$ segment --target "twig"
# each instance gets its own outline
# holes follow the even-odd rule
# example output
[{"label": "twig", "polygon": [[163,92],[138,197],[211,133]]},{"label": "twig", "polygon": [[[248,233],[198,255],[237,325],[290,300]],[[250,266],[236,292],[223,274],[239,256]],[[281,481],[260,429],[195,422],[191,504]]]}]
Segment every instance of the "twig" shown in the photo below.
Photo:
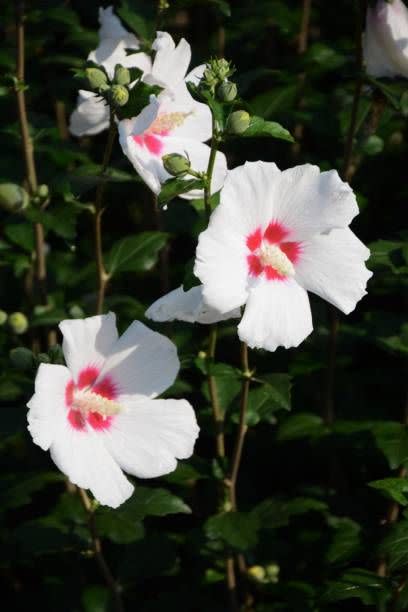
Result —
[{"label": "twig", "polygon": [[[169,273],[169,246],[165,245],[161,250],[159,256],[160,285],[162,293],[165,294],[169,291],[170,286]],[[161,232],[164,231],[162,213],[158,204],[158,199],[156,194],[152,194],[152,202],[153,206],[154,218],[156,230]]]},{"label": "twig", "polygon": [[[207,379],[212,410],[215,429],[216,441],[216,451],[217,457],[221,459],[225,457],[225,439],[223,429],[224,420],[222,410],[220,405],[216,381],[214,376],[210,373]],[[217,327],[214,323],[210,328],[209,338],[208,357],[210,368],[214,361],[217,339]]]},{"label": "twig", "polygon": [[97,271],[98,292],[97,297],[96,314],[101,314],[103,310],[103,306],[106,288],[109,278],[104,266],[103,256],[102,235],[102,216],[104,211],[103,204],[103,198],[106,187],[106,183],[105,176],[111,156],[116,132],[116,126],[112,109],[110,115],[110,123],[107,142],[104,153],[100,175],[100,181],[97,187],[95,199],[94,224],[95,256]]},{"label": "twig", "polygon": [[[310,20],[312,0],[303,0],[302,7],[302,14],[299,34],[298,38],[297,53],[300,56],[304,55],[307,50],[308,46]],[[303,123],[299,122],[295,125],[294,132],[295,142],[292,147],[292,151],[294,158],[299,155],[304,131],[304,127]],[[303,95],[306,82],[306,73],[304,72],[298,75],[298,100],[297,105],[299,109],[302,109],[304,105]]]},{"label": "twig", "polygon": [[[22,145],[23,152],[25,163],[27,184],[30,195],[34,195],[38,187],[37,175],[35,163],[33,145],[29,130],[25,96],[25,54],[24,1],[18,1],[16,4],[16,25],[17,47],[17,81],[15,88]],[[43,225],[38,222],[34,224],[35,244],[35,279],[40,301],[43,305],[47,305],[46,272],[46,266],[44,242],[44,232]]]},{"label": "twig", "polygon": [[88,495],[84,489],[78,487],[78,492],[83,506],[88,516],[88,525],[91,537],[94,555],[106,583],[113,596],[114,604],[116,612],[124,612],[124,608],[121,593],[121,589],[114,577],[104,556],[101,541],[98,535],[95,523],[95,516],[91,501]]}]

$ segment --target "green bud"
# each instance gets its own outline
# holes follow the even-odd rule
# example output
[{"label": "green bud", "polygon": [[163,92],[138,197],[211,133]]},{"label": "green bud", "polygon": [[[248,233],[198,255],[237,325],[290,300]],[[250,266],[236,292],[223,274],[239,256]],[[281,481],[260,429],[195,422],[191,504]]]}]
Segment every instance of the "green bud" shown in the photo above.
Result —
[{"label": "green bud", "polygon": [[214,61],[214,67],[213,69],[221,81],[225,79],[231,74],[231,70],[230,63],[226,60],[223,58],[215,60]]},{"label": "green bud", "polygon": [[271,583],[276,583],[278,582],[280,569],[278,565],[275,562],[274,564],[270,564],[265,567],[266,575],[266,580]]},{"label": "green bud", "polygon": [[118,106],[122,106],[126,105],[129,99],[129,93],[126,87],[122,85],[113,85],[111,88],[111,94],[113,103]]},{"label": "green bud", "polygon": [[243,134],[247,129],[249,127],[251,118],[248,112],[242,110],[231,113],[227,121],[227,131],[232,134],[237,134],[235,135]]},{"label": "green bud", "polygon": [[35,359],[32,351],[24,347],[19,347],[11,350],[10,353],[10,361],[14,367],[20,370],[29,370],[34,368],[35,363]]},{"label": "green bud", "polygon": [[167,154],[162,157],[163,164],[165,169],[170,175],[180,177],[184,176],[191,168],[190,162],[188,158],[182,155],[174,153],[175,154]]},{"label": "green bud", "polygon": [[108,85],[107,78],[105,72],[98,68],[89,67],[85,70],[86,76],[88,80],[89,84],[92,89],[99,90],[103,90],[107,89]]},{"label": "green bud", "polygon": [[2,310],[0,310],[0,326],[4,325],[6,322],[8,318],[8,316],[6,312]]},{"label": "green bud", "polygon": [[226,102],[231,102],[236,98],[237,94],[237,87],[235,83],[228,81],[224,81],[217,89],[217,95],[220,100]]},{"label": "green bud", "polygon": [[49,189],[47,185],[46,184],[42,184],[38,186],[37,192],[38,196],[42,199],[44,199],[48,198],[49,194]]},{"label": "green bud", "polygon": [[10,314],[8,318],[8,323],[14,333],[19,334],[23,334],[27,331],[28,327],[28,322],[27,318],[23,313],[19,312],[15,312]]},{"label": "green bud", "polygon": [[29,197],[27,192],[23,188],[16,184],[10,183],[2,183],[0,186],[0,207],[10,212],[17,212],[21,211],[27,207],[29,203]]},{"label": "green bud", "polygon": [[249,567],[247,571],[249,576],[254,582],[258,582],[263,583],[265,579],[265,570],[262,566],[256,565]]},{"label": "green bud", "polygon": [[118,85],[128,85],[130,82],[131,78],[130,71],[125,67],[118,65],[115,67],[114,80]]}]

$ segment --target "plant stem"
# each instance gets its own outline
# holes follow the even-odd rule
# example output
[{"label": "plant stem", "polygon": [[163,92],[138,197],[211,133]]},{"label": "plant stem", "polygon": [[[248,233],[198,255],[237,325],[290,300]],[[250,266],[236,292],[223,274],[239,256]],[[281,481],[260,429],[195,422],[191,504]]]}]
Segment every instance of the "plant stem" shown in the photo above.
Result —
[{"label": "plant stem", "polygon": [[[25,18],[24,13],[25,8],[23,0],[16,3],[16,26],[17,48],[17,82],[15,87],[22,146],[26,170],[26,178],[29,192],[31,196],[36,192],[38,185],[33,146],[32,140],[30,136],[25,97],[25,33],[24,22]],[[35,244],[35,278],[39,297],[41,304],[46,305],[47,301],[46,278],[46,266],[44,242],[44,232],[43,225],[38,222],[34,224]]]},{"label": "plant stem", "polygon": [[91,501],[88,495],[84,489],[78,487],[78,492],[83,506],[88,516],[88,525],[92,541],[93,552],[102,574],[108,587],[112,594],[116,612],[124,612],[120,586],[115,579],[104,556],[101,541],[97,533],[95,522],[95,516]]},{"label": "plant stem", "polygon": [[100,175],[100,181],[97,187],[95,199],[94,224],[95,254],[97,273],[98,290],[96,308],[96,314],[102,314],[106,288],[109,278],[104,266],[103,256],[102,235],[102,216],[104,211],[103,204],[103,198],[106,187],[106,182],[104,179],[111,157],[116,131],[116,126],[112,109],[110,115],[110,123],[107,142],[104,153]]},{"label": "plant stem", "polygon": [[[298,39],[297,52],[299,56],[304,55],[307,50],[308,46],[309,30],[311,10],[312,0],[303,0],[302,7],[302,13],[300,29]],[[304,128],[303,123],[299,122],[295,124],[294,133],[295,142],[292,147],[292,152],[295,158],[300,154],[301,142],[303,136]],[[306,82],[306,73],[302,72],[298,78],[298,86],[297,105],[298,109],[302,109],[304,105],[303,95]]]},{"label": "plant stem", "polygon": [[[223,416],[221,407],[219,402],[218,391],[214,375],[208,374],[208,384],[216,436],[216,451],[217,457],[221,459],[225,457],[225,439],[223,429]],[[210,325],[208,357],[210,365],[214,362],[217,339],[217,328],[216,324]]]},{"label": "plant stem", "polygon": [[[165,295],[169,290],[170,286],[169,275],[169,246],[165,245],[160,252],[159,257],[160,282],[161,292]],[[161,232],[164,230],[163,225],[162,217],[162,213],[158,204],[158,199],[156,194],[152,194],[152,199],[154,216],[155,226],[156,230]]]}]

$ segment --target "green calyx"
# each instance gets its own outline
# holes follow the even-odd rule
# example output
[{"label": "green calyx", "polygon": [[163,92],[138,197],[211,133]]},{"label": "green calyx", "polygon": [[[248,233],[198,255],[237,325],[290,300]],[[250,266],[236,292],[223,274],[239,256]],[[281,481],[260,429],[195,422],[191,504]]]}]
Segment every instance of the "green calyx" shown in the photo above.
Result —
[{"label": "green calyx", "polygon": [[229,117],[227,123],[227,132],[231,134],[238,135],[243,134],[247,129],[249,127],[251,118],[248,112],[241,110],[232,113]]},{"label": "green calyx", "polygon": [[190,171],[191,167],[190,160],[186,157],[182,155],[178,154],[167,154],[162,157],[163,164],[165,169],[170,175],[174,176],[181,177],[185,175]]}]

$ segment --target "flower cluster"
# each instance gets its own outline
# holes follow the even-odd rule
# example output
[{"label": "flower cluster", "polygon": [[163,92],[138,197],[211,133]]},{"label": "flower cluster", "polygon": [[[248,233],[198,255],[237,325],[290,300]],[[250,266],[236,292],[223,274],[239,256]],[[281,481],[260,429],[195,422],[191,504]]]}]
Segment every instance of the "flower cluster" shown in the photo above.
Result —
[{"label": "flower cluster", "polygon": [[[316,294],[348,314],[365,294],[370,273],[365,266],[369,251],[348,227],[358,212],[357,200],[350,186],[334,170],[323,172],[316,166],[306,164],[281,171],[275,164],[257,161],[227,171],[226,156],[205,144],[213,135],[213,107],[192,97],[186,83],[200,84],[203,91],[226,104],[234,104],[238,87],[227,79],[234,71],[226,60],[214,60],[187,73],[191,58],[190,45],[182,38],[177,46],[167,32],[158,32],[152,47],[153,58],[141,51],[138,39],[124,29],[111,7],[100,10],[100,45],[88,57],[129,93],[132,89],[129,69],[140,68],[142,84],[160,87],[160,93],[151,96],[142,111],[132,118],[117,118],[119,138],[123,152],[152,191],[158,195],[171,173],[183,179],[191,172],[206,182],[206,197],[221,190],[220,200],[198,242],[194,271],[201,284],[185,291],[182,286],[159,298],[146,312],[146,317],[158,322],[176,320],[211,324],[228,319],[239,319],[238,336],[251,347],[273,351],[280,347],[297,347],[313,330],[308,291]],[[156,398],[172,384],[180,367],[174,343],[136,321],[119,339],[113,313],[80,320],[63,321],[60,325],[66,366],[42,364],[37,375],[34,395],[29,403],[29,429],[35,442],[45,450],[50,449],[53,460],[75,485],[89,489],[101,503],[116,507],[131,495],[133,487],[121,470],[140,478],[155,477],[175,470],[177,460],[191,456],[199,430],[193,410],[188,401]],[[381,44],[390,53],[381,57],[386,75],[404,71],[385,34],[396,33],[393,12],[401,10],[399,0],[382,4],[376,13],[369,11],[365,46],[367,64],[373,75],[382,73],[375,61]],[[103,96],[80,90],[78,105],[71,118],[70,131],[77,136],[96,134],[108,126],[110,113]],[[235,135],[246,131],[251,120],[247,111],[234,111],[232,105],[224,128],[217,126],[217,139],[224,130],[231,134],[231,121],[245,119],[245,126],[234,130]],[[105,72],[91,67],[89,78],[101,92],[105,86]],[[203,189],[195,189],[181,195],[187,198],[202,197]],[[380,29],[380,19],[387,21],[387,29]]]}]

